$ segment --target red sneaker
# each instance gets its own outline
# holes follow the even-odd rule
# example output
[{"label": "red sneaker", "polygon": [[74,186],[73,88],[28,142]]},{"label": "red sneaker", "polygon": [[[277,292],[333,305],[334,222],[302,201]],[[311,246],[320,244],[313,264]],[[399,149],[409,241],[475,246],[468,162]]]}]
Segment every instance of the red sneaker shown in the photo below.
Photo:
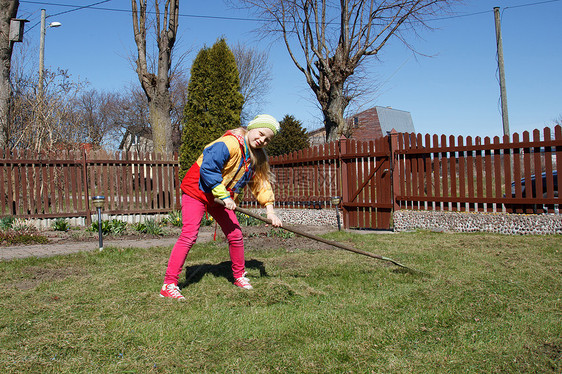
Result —
[{"label": "red sneaker", "polygon": [[253,289],[253,288],[249,282],[249,278],[245,277],[246,274],[244,274],[244,276],[235,279],[234,284],[236,286],[245,289],[249,290]]},{"label": "red sneaker", "polygon": [[175,299],[181,300],[185,300],[185,297],[180,293],[180,289],[179,288],[176,284],[171,283],[169,284],[164,284],[160,292],[160,297],[169,297]]}]

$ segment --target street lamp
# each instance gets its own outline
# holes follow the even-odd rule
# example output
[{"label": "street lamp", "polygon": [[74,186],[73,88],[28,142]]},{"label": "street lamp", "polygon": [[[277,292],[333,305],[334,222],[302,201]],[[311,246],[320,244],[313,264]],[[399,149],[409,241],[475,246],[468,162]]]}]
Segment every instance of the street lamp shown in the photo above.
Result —
[{"label": "street lamp", "polygon": [[103,196],[95,196],[92,198],[93,204],[97,209],[98,219],[98,223],[99,245],[99,251],[103,251],[103,245],[102,228],[101,209],[102,209],[104,205],[105,197]]},{"label": "street lamp", "polygon": [[336,216],[337,220],[338,230],[341,231],[341,225],[339,212],[339,208],[338,208],[341,201],[341,197],[337,196],[335,196],[331,198],[331,202],[332,204],[335,208],[336,212]]},{"label": "street lamp", "polygon": [[46,29],[52,27],[60,27],[62,24],[59,22],[52,22],[46,27],[46,13],[45,9],[41,9],[41,26],[40,35],[39,68],[39,77],[38,92],[41,97],[43,94],[43,90],[44,68],[44,59],[45,39]]}]

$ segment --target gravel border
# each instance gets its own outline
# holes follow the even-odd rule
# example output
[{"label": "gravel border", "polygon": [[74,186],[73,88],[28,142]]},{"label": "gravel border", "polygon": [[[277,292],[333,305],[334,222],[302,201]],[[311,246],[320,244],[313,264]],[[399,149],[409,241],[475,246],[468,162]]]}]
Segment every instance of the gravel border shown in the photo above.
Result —
[{"label": "gravel border", "polygon": [[[556,214],[529,214],[470,212],[429,211],[416,210],[398,210],[393,213],[393,231],[400,232],[421,229],[437,231],[464,232],[486,232],[517,235],[536,234],[562,234],[562,215]],[[283,222],[289,225],[294,225],[338,227],[335,209],[300,209],[276,208],[276,213]],[[153,215],[109,216],[104,215],[103,220],[115,218],[126,221],[140,222],[148,218],[158,219],[168,215],[159,215],[159,217]],[[265,208],[246,208],[255,213],[265,215]],[[50,227],[52,222],[45,220],[39,224],[35,223],[40,228]],[[340,217],[343,225],[343,218],[340,212]],[[78,225],[72,221],[70,225]]]},{"label": "gravel border", "polygon": [[524,214],[502,213],[464,212],[446,212],[424,211],[400,210],[393,213],[394,225],[395,232],[410,231],[418,229],[423,229],[435,231],[464,232],[484,232],[517,235],[541,235],[562,234],[562,215],[546,214]]},{"label": "gravel border", "polygon": [[[394,232],[412,231],[419,229],[446,232],[484,232],[517,235],[543,235],[562,234],[562,215],[548,214],[523,214],[501,213],[468,212],[428,211],[398,210],[393,213]],[[283,222],[292,225],[327,226],[337,228],[337,219],[334,209],[276,209],[276,213]],[[249,209],[258,214],[265,214],[265,209]]]},{"label": "gravel border", "polygon": [[[292,209],[278,208],[274,210],[276,214],[283,222],[289,225],[327,226],[329,226],[337,228],[337,219],[335,209]],[[248,210],[261,215],[265,215],[266,211],[265,209],[257,209],[249,208]]]}]

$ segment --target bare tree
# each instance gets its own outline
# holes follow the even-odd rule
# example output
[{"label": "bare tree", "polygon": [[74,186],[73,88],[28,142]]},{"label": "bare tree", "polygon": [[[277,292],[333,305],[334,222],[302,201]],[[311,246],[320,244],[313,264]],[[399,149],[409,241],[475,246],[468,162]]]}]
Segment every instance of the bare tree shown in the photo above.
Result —
[{"label": "bare tree", "polygon": [[[137,85],[132,85],[124,90],[125,94],[121,96],[117,109],[116,120],[119,137],[121,142],[120,146],[125,150],[134,150],[131,146],[130,140],[125,139],[126,135],[147,137],[152,141],[149,122],[149,111],[148,100],[142,89]],[[183,112],[187,98],[187,91],[188,79],[181,70],[176,69],[170,78],[170,95],[172,102],[171,115],[172,133],[173,151],[178,152],[181,139],[181,124],[183,117]]]},{"label": "bare tree", "polygon": [[118,94],[110,92],[101,92],[94,89],[83,93],[77,98],[75,107],[76,113],[76,124],[77,131],[80,131],[80,137],[84,143],[90,143],[95,148],[99,148],[103,147],[111,149],[115,147],[121,139],[121,117],[123,104],[123,100]]},{"label": "bare tree", "polygon": [[10,149],[15,148],[29,149],[35,151],[48,151],[58,148],[72,148],[83,141],[80,135],[82,132],[79,128],[79,115],[76,109],[76,99],[83,89],[85,83],[78,81],[74,81],[68,71],[59,69],[55,71],[45,70],[44,79],[44,89],[42,95],[37,95],[36,91],[38,79],[37,74],[26,75],[17,70],[12,71],[13,93],[11,111],[11,120],[7,127],[7,145]]},{"label": "bare tree", "polygon": [[238,0],[261,15],[264,19],[272,21],[264,23],[265,31],[281,36],[295,66],[303,73],[321,108],[328,141],[334,140],[347,131],[344,116],[345,109],[358,91],[350,84],[349,79],[368,56],[376,56],[393,36],[405,42],[405,31],[412,31],[425,26],[423,20],[438,13],[442,8],[455,0]]},{"label": "bare tree", "polygon": [[181,126],[184,116],[184,109],[187,102],[189,78],[184,70],[176,69],[175,68],[171,78],[171,85],[170,89],[172,104],[171,116],[172,128],[173,152],[179,152],[179,148],[181,144]]},{"label": "bare tree", "polygon": [[123,94],[109,93],[98,94],[102,97],[102,105],[95,105],[93,108],[94,116],[104,119],[107,126],[105,129],[105,135],[102,142],[103,147],[114,150],[118,149],[122,149],[126,151],[133,150],[130,146],[130,139],[127,139],[127,135],[132,136],[136,136],[140,134],[147,137],[150,132],[148,100],[143,90],[137,85],[131,85],[120,90]]},{"label": "bare tree", "polygon": [[158,61],[155,73],[150,71],[147,62],[147,36],[146,32],[147,16],[147,7],[146,0],[135,0],[131,0],[132,9],[134,36],[137,47],[138,56],[136,60],[136,70],[138,77],[149,103],[150,122],[152,127],[154,146],[155,152],[172,152],[172,128],[170,111],[172,107],[169,89],[170,85],[170,74],[172,50],[176,39],[178,25],[179,5],[179,0],[166,0],[163,13],[160,13],[159,0],[154,0],[156,41],[158,48]]},{"label": "bare tree", "polygon": [[260,51],[239,43],[231,49],[234,55],[239,73],[240,83],[240,92],[244,97],[244,104],[242,110],[241,119],[244,123],[252,117],[252,112],[258,111],[264,103],[264,99],[270,88],[270,83],[272,79],[271,72],[271,66],[268,60],[268,53],[264,51]]},{"label": "bare tree", "polygon": [[7,147],[7,136],[6,132],[9,122],[11,92],[10,77],[11,59],[13,47],[13,43],[10,39],[10,25],[11,19],[16,17],[19,5],[19,0],[0,0],[0,149]]},{"label": "bare tree", "polygon": [[41,152],[47,152],[52,150],[77,149],[84,143],[88,143],[98,147],[105,141],[108,136],[102,129],[107,126],[94,130],[98,126],[97,122],[105,118],[99,114],[101,108],[106,106],[106,96],[113,96],[109,94],[98,94],[95,90],[85,91],[88,83],[72,77],[68,70],[60,69],[53,70],[45,69],[43,76],[43,90],[38,90],[39,75],[37,70],[35,49],[30,46],[28,37],[13,53],[10,72],[11,93],[10,120],[6,128],[7,149],[17,148]]},{"label": "bare tree", "polygon": [[103,148],[109,150],[117,150],[127,130],[140,130],[136,133],[150,134],[147,97],[139,84],[131,84],[116,92],[99,91],[94,89],[87,89],[87,82],[75,81],[66,70],[45,71],[44,94],[42,98],[37,95],[38,72],[36,68],[34,51],[25,41],[21,47],[15,50],[12,58],[11,75],[13,97],[11,114],[12,120],[7,130],[8,135],[8,147],[44,151],[55,149],[75,149],[84,142],[96,148]]}]

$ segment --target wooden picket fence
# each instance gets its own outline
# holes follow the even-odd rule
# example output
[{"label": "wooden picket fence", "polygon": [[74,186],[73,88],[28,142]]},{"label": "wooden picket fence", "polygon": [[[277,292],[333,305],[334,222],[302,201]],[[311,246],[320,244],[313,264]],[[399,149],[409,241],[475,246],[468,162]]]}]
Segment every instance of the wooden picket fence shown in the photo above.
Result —
[{"label": "wooden picket fence", "polygon": [[[273,185],[278,208],[333,209],[332,198],[340,196],[344,227],[389,229],[392,212],[399,209],[534,213],[559,213],[558,187],[562,178],[557,172],[562,170],[562,128],[557,126],[552,130],[548,128],[501,138],[479,138],[413,134],[393,132],[381,139],[364,142],[344,139],[270,159],[271,169],[277,180]],[[179,162],[177,156],[146,153],[64,152],[36,154],[17,150],[9,154],[0,154],[0,217],[9,216],[29,218],[84,217],[88,220],[94,211],[90,198],[97,195],[105,195],[104,213],[122,215],[165,213],[180,209],[181,192],[178,178]],[[531,194],[523,191],[522,180],[528,181],[543,174],[546,183],[537,183]],[[255,200],[247,190],[241,204],[251,207],[258,206]]]},{"label": "wooden picket fence", "polygon": [[[333,142],[311,148],[297,151],[289,154],[270,158],[270,165],[275,178],[273,185],[276,201],[280,207],[291,208],[307,208],[318,209],[331,206],[331,197],[341,195],[339,167],[340,153],[337,143]],[[251,202],[256,204],[251,195],[247,193],[244,201],[249,204]]]},{"label": "wooden picket fence", "polygon": [[[562,170],[562,131],[559,125],[553,129],[545,128],[541,131],[525,132],[508,137],[480,138],[414,134],[392,132],[388,136],[374,141],[362,142],[345,139],[270,159],[272,170],[278,179],[274,189],[279,205],[287,207],[310,208],[331,207],[330,200],[332,196],[340,196],[345,227],[390,229],[392,211],[402,209],[484,212],[548,213],[559,213],[558,186],[562,178],[556,171]],[[530,181],[536,174],[541,181],[543,173],[545,183],[537,183],[530,193],[523,193],[522,180]],[[243,199],[246,205],[256,205],[255,201],[248,192]]]},{"label": "wooden picket fence", "polygon": [[114,214],[145,214],[166,213],[180,208],[180,192],[177,180],[178,168],[178,156],[149,153],[117,152],[109,154],[104,151],[91,152],[81,151],[61,151],[46,153],[15,150],[9,154],[0,154],[0,216],[11,216],[29,218],[85,217],[88,222],[95,209],[91,203],[91,197],[100,195],[105,197],[104,212]]},{"label": "wooden picket fence", "polygon": [[[512,139],[508,137],[481,138],[445,136],[413,134],[391,134],[391,145],[394,162],[394,195],[395,209],[407,209],[490,212],[549,213],[557,212],[560,201],[558,194],[558,187],[562,178],[557,172],[562,171],[562,130],[560,126],[556,126],[553,133],[550,128],[544,128],[542,133],[538,130],[533,130],[532,135],[526,131],[521,134],[514,133]],[[529,182],[536,177],[538,181],[531,190]]]},{"label": "wooden picket fence", "polygon": [[[308,208],[312,209],[335,208],[332,204],[332,197],[338,197],[342,200],[338,207],[342,210],[344,227],[364,227],[384,229],[389,228],[393,206],[391,192],[390,155],[388,137],[372,141],[360,142],[343,138],[337,141],[312,147],[285,155],[270,158],[270,164],[276,181],[273,185],[277,205],[289,208]],[[247,190],[242,203],[247,206],[257,206],[256,201]]]}]

